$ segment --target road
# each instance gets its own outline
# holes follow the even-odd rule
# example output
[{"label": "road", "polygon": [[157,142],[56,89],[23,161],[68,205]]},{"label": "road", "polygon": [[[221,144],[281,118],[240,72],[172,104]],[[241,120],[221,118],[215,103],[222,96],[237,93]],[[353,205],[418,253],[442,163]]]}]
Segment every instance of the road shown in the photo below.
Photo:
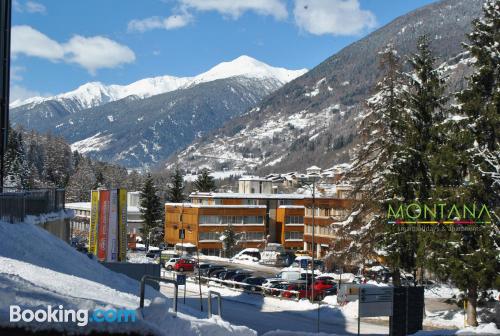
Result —
[{"label": "road", "polygon": [[[234,325],[244,325],[256,330],[260,336],[268,331],[280,329],[284,330],[306,332],[317,332],[316,316],[315,312],[289,311],[279,307],[281,301],[276,299],[276,305],[264,304],[263,297],[259,295],[245,294],[243,293],[239,296],[223,296],[222,305],[222,318]],[[180,312],[192,314],[195,309],[197,317],[206,317],[207,299],[206,299],[208,288],[202,285],[204,313],[200,313],[200,307],[199,292],[197,291],[198,285],[193,283],[188,283],[186,294],[186,304],[183,303],[183,286],[179,287],[179,297],[178,308]],[[357,319],[347,319],[337,316],[329,316],[320,316],[320,332],[335,333],[341,335],[357,335]],[[363,322],[361,324],[361,335],[387,335],[389,327]],[[162,286],[160,291],[171,298],[173,295],[173,287]],[[215,311],[216,304],[214,299],[213,305]],[[211,288],[217,292],[217,288]],[[226,289],[220,291],[223,292],[228,290]]]}]

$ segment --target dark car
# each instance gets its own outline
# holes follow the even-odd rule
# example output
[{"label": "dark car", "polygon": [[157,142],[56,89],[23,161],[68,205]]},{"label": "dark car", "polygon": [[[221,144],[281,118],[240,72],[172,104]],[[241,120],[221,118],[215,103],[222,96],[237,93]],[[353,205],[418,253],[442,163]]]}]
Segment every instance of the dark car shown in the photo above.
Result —
[{"label": "dark car", "polygon": [[[243,280],[251,276],[251,273],[238,273],[240,274],[236,274],[231,280],[235,282],[243,282]],[[240,284],[235,284],[234,286],[235,288],[239,288],[240,286]]]},{"label": "dark car", "polygon": [[225,270],[219,273],[218,274],[217,276],[219,280],[224,280],[225,275],[227,274],[228,270]]},{"label": "dark car", "polygon": [[212,273],[218,270],[223,270],[227,269],[223,266],[221,265],[211,265],[211,266],[202,271],[201,275],[203,276],[210,277]]},{"label": "dark car", "polygon": [[269,288],[265,289],[265,293],[268,294],[275,296],[281,296],[282,291],[288,289],[289,283],[285,282],[281,282],[283,283],[277,283],[270,286]]},{"label": "dark car", "polygon": [[154,250],[147,252],[146,257],[154,259],[157,258],[159,258],[161,254],[161,250]]},{"label": "dark car", "polygon": [[260,287],[266,280],[265,278],[261,277],[249,277],[245,279],[242,281],[248,285],[242,285],[243,289],[253,291],[262,291],[262,288]]},{"label": "dark car", "polygon": [[238,274],[237,272],[241,270],[235,269],[231,269],[224,272],[219,273],[219,279],[224,280],[231,280],[232,278],[233,277]]},{"label": "dark car", "polygon": [[210,278],[218,278],[220,273],[225,272],[226,272],[226,269],[224,268],[222,269],[216,269],[211,272],[210,273]]}]

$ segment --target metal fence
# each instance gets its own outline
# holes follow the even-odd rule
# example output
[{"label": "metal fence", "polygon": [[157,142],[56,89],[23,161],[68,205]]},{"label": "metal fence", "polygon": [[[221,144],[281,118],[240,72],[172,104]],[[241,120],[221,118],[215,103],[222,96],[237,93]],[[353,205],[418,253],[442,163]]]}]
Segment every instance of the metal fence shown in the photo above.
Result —
[{"label": "metal fence", "polygon": [[59,211],[65,208],[65,189],[35,189],[37,190],[21,191],[17,191],[0,193],[0,220],[12,223],[22,222],[29,215],[35,216]]}]

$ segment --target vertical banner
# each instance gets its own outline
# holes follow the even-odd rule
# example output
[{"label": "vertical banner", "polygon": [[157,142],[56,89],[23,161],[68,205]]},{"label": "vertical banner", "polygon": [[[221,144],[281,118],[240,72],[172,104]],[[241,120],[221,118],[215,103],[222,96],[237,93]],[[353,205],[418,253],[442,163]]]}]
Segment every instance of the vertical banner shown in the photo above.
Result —
[{"label": "vertical banner", "polygon": [[99,207],[99,192],[94,189],[91,193],[91,214],[90,219],[89,242],[89,252],[97,256],[97,243],[98,233]]},{"label": "vertical banner", "polygon": [[106,261],[107,254],[108,240],[109,213],[110,204],[110,194],[109,190],[99,190],[99,213],[98,236],[98,260],[102,261]]},{"label": "vertical banner", "polygon": [[126,253],[128,245],[127,230],[127,189],[118,189],[118,230],[119,252],[118,261],[126,261]]},{"label": "vertical banner", "polygon": [[106,261],[111,262],[116,262],[118,259],[118,196],[117,189],[111,189],[110,193],[109,214],[108,225],[107,248]]}]

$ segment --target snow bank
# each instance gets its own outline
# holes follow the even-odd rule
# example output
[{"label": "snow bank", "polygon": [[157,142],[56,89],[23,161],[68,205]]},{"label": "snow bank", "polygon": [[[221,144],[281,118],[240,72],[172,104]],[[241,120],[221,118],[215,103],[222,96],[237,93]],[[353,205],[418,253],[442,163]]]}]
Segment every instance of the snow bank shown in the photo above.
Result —
[{"label": "snow bank", "polygon": [[447,330],[425,331],[420,331],[412,335],[415,336],[436,336],[459,335],[500,335],[500,329],[497,328],[493,322],[488,324],[482,324],[477,327],[467,327],[462,329],[456,330]]},{"label": "snow bank", "polygon": [[321,332],[322,333],[317,333],[297,332],[281,330],[274,330],[276,331],[271,331],[264,334],[261,336],[341,336],[337,334],[329,334]]},{"label": "snow bank", "polygon": [[461,292],[458,288],[448,285],[444,284],[440,284],[425,288],[425,295],[424,293],[425,298],[447,298],[458,297],[458,296]]},{"label": "snow bank", "polygon": [[[45,309],[50,305],[54,307],[61,305],[66,309],[85,309],[91,311],[98,309],[124,308],[135,310],[139,305],[139,282],[128,277],[111,271],[36,225],[23,223],[15,224],[0,222],[0,236],[2,240],[0,247],[0,325],[13,326],[9,321],[9,305],[18,305],[25,309]],[[234,335],[255,336],[256,332],[245,327],[235,327],[226,322],[214,319],[199,319],[179,313],[176,318],[169,311],[171,300],[151,288],[146,288],[145,310],[137,312],[138,321],[127,323],[91,323],[82,329],[74,323],[33,323],[25,325],[18,323],[14,326],[25,326],[37,330],[54,329],[80,333],[89,333],[93,330],[124,333],[134,331],[141,334],[148,333],[155,335],[202,335],[217,336]]]}]

